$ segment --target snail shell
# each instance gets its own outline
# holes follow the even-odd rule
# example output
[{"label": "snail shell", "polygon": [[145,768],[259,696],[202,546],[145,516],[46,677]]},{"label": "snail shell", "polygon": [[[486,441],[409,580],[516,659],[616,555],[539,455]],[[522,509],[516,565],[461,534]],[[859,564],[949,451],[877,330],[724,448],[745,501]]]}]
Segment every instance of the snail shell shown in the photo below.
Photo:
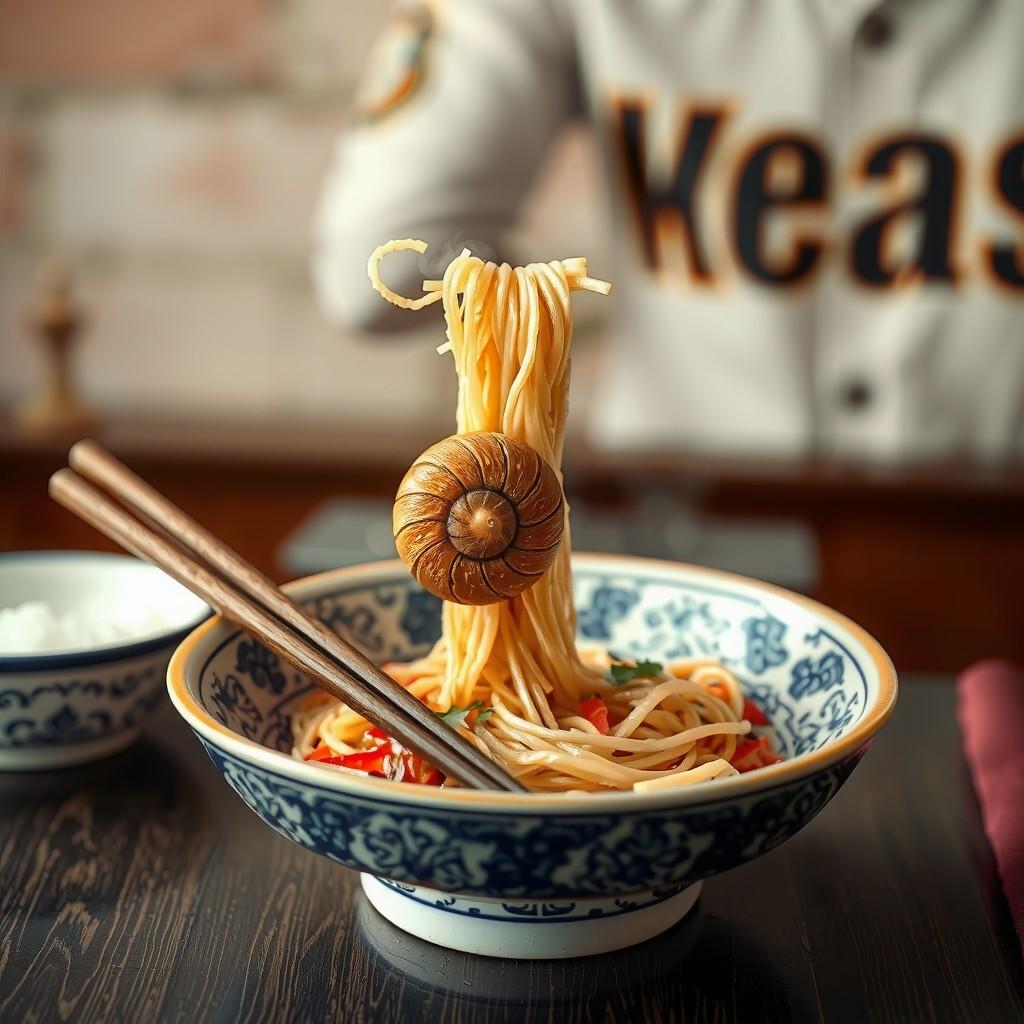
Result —
[{"label": "snail shell", "polygon": [[561,486],[553,470],[532,447],[499,433],[481,432],[449,436],[425,451],[408,471],[399,488],[393,510],[393,530],[399,553],[421,585],[444,600],[482,606],[508,599],[533,585],[553,562],[564,532],[564,502]]}]

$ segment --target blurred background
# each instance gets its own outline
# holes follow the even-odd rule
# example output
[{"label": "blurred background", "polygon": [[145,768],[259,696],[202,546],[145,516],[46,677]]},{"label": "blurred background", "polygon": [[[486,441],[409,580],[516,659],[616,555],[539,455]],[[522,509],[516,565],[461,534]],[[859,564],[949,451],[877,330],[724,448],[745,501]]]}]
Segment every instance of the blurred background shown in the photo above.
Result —
[{"label": "blurred background", "polygon": [[[365,55],[391,14],[389,3],[340,5],[329,0],[91,0],[87,5],[45,0],[0,0],[0,533],[1,549],[110,546],[45,498],[45,483],[74,437],[91,432],[210,527],[279,579],[391,553],[388,502],[406,467],[425,446],[452,431],[455,384],[449,361],[433,352],[443,335],[440,317],[401,337],[370,336],[324,320],[309,284],[311,225],[318,194],[338,139],[344,139]],[[808,592],[853,617],[876,634],[904,670],[955,670],[976,657],[1024,655],[1024,476],[1019,462],[948,459],[913,464],[858,462],[820,454],[777,456],[605,452],[582,436],[605,349],[608,315],[602,302],[578,303],[573,407],[567,467],[576,547],[685,559],[762,577]],[[588,255],[593,274],[605,276],[613,245],[594,141],[584,127],[572,126],[553,145],[512,231],[520,247],[557,256]]]},{"label": "blurred background", "polygon": [[[352,94],[371,43],[389,16],[389,4],[339,4],[325,0],[220,0],[172,5],[103,0],[78,5],[3,0],[0,65],[6,84],[0,116],[0,210],[3,250],[0,400],[9,406],[28,393],[41,372],[41,353],[24,322],[41,289],[40,272],[56,256],[68,263],[89,324],[76,355],[81,392],[107,417],[179,424],[325,426],[379,434],[384,453],[391,438],[436,433],[451,423],[452,374],[423,336],[389,345],[369,344],[347,331],[329,328],[312,300],[308,272],[312,217],[318,191],[351,106]],[[579,194],[563,182],[547,205],[556,210]]]}]

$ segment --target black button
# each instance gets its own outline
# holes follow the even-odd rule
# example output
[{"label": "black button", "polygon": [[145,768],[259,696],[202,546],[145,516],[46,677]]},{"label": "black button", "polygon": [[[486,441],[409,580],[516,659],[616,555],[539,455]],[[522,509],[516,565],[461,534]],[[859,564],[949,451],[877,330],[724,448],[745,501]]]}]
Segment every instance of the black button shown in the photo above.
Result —
[{"label": "black button", "polygon": [[891,18],[880,11],[875,11],[866,17],[860,28],[859,35],[862,44],[871,49],[882,49],[891,43],[895,35],[894,26]]},{"label": "black button", "polygon": [[873,397],[871,387],[864,380],[850,380],[843,385],[840,390],[840,398],[844,407],[852,411],[860,411],[870,405]]}]

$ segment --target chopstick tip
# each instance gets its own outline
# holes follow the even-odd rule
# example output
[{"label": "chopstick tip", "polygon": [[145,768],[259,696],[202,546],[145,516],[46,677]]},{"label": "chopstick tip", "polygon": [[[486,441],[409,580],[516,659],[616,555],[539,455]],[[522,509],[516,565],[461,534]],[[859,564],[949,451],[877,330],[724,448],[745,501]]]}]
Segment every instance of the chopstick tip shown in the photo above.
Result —
[{"label": "chopstick tip", "polygon": [[68,462],[73,467],[84,458],[103,450],[99,444],[94,440],[90,438],[82,438],[75,442],[68,451]]},{"label": "chopstick tip", "polygon": [[69,467],[63,467],[52,474],[49,479],[48,484],[48,492],[50,496],[58,500],[60,495],[66,492],[67,486],[76,475]]}]

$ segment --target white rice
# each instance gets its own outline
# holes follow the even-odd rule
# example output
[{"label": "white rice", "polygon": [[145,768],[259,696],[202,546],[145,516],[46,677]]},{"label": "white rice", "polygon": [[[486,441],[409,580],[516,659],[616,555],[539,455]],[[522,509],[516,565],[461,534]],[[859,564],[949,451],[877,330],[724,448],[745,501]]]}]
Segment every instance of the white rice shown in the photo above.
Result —
[{"label": "white rice", "polygon": [[27,654],[86,649],[124,642],[162,631],[178,623],[180,616],[173,623],[151,606],[124,603],[113,605],[105,601],[59,613],[43,601],[31,601],[6,609],[0,609],[0,654]]}]

